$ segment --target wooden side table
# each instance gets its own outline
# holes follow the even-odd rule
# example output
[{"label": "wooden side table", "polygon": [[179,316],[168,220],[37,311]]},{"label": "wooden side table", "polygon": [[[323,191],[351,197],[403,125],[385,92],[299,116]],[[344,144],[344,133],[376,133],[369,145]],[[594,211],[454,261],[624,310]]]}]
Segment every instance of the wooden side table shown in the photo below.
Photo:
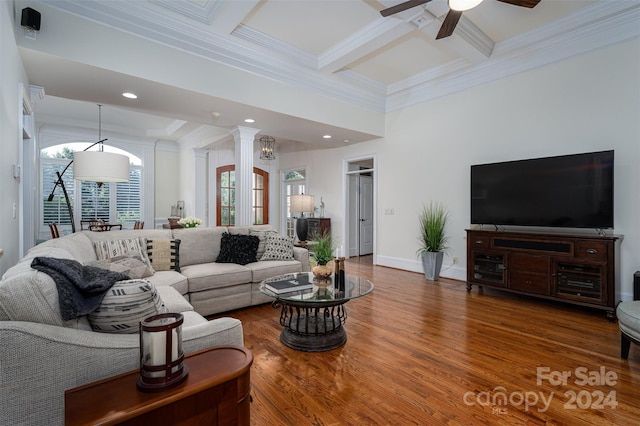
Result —
[{"label": "wooden side table", "polygon": [[181,425],[250,425],[250,370],[253,360],[253,354],[246,348],[234,346],[220,346],[194,353],[185,357],[185,363],[189,369],[189,375],[184,383],[172,389],[153,393],[142,392],[137,389],[136,381],[140,371],[136,370],[66,391],[65,396],[65,425],[148,425],[152,424]]}]

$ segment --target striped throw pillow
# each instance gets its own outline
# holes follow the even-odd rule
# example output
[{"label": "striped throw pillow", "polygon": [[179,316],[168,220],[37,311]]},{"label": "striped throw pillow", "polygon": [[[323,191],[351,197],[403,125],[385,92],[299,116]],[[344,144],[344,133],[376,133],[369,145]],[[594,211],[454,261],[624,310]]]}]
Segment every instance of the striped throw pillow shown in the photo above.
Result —
[{"label": "striped throw pillow", "polygon": [[99,240],[94,242],[94,246],[98,260],[103,260],[113,258],[118,256],[131,255],[132,252],[139,256],[153,270],[151,263],[147,255],[147,247],[145,238],[141,237],[124,239],[114,240]]},{"label": "striped throw pillow", "polygon": [[100,306],[87,317],[93,330],[97,332],[127,334],[138,333],[140,321],[150,316],[168,312],[156,289],[148,280],[142,279],[117,281],[106,294]]},{"label": "striped throw pillow", "polygon": [[147,240],[146,251],[152,267],[156,271],[168,271],[173,270],[180,273],[180,258],[179,253],[180,243],[181,239],[172,239],[170,240]]}]

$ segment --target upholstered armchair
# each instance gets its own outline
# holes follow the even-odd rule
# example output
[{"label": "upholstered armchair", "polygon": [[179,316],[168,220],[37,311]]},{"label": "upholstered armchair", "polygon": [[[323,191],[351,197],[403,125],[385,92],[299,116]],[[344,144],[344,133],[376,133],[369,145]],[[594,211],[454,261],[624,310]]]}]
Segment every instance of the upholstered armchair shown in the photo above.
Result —
[{"label": "upholstered armchair", "polygon": [[631,342],[640,345],[640,270],[634,273],[634,300],[622,302],[618,305],[616,312],[621,333],[621,358],[626,359],[628,358]]}]

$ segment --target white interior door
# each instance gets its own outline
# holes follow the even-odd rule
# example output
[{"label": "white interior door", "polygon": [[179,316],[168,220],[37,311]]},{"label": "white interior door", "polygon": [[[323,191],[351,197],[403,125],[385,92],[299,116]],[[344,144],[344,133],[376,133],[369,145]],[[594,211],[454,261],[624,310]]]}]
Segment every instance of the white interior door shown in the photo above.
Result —
[{"label": "white interior door", "polygon": [[359,186],[358,190],[359,198],[359,255],[367,255],[373,253],[373,178],[370,176],[361,176],[359,178]]}]

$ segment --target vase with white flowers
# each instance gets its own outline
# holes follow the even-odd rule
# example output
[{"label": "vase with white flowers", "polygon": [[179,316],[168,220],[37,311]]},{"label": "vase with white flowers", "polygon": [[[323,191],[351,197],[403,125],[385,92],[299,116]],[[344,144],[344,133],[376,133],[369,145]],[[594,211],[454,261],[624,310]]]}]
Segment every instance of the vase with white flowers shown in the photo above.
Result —
[{"label": "vase with white flowers", "polygon": [[198,218],[192,217],[187,217],[180,219],[178,222],[182,227],[187,228],[194,228],[202,224],[202,220]]}]

